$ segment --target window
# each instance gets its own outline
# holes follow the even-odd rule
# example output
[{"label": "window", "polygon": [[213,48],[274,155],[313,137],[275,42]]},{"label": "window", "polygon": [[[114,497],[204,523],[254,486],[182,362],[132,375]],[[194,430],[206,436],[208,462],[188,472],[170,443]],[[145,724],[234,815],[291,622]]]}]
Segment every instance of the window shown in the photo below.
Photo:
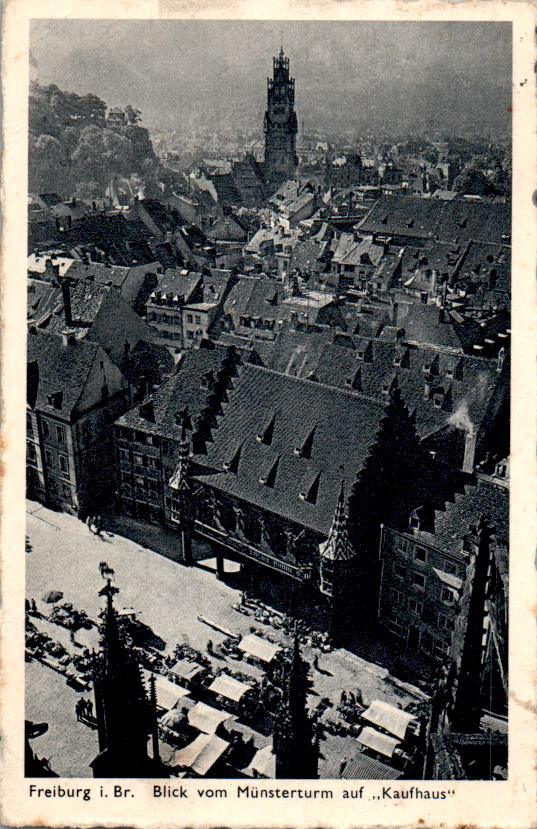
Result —
[{"label": "window", "polygon": [[82,435],[82,439],[85,444],[89,443],[91,440],[91,435],[92,431],[90,422],[86,421],[81,424]]},{"label": "window", "polygon": [[27,445],[27,458],[31,461],[35,461],[36,459],[36,453],[35,446],[32,442],[28,442]]},{"label": "window", "polygon": [[404,638],[405,634],[405,629],[398,617],[394,617],[388,624],[388,629],[396,636]]},{"label": "window", "polygon": [[65,443],[65,431],[63,427],[61,426],[57,426],[56,428],[56,432],[57,440],[59,443]]},{"label": "window", "polygon": [[398,537],[397,542],[397,548],[399,552],[406,554],[408,552],[409,546],[409,541],[402,537]]},{"label": "window", "polygon": [[408,602],[408,608],[410,612],[418,616],[421,616],[423,609],[423,602],[417,600],[409,597]]},{"label": "window", "polygon": [[454,575],[458,575],[459,569],[457,565],[453,562],[447,561],[442,562],[442,568],[444,572]]},{"label": "window", "polygon": [[187,333],[187,339],[192,340],[194,339],[194,332],[190,330],[188,330]]},{"label": "window", "polygon": [[129,463],[130,459],[130,455],[128,450],[122,449],[120,449],[120,459],[122,462]]},{"label": "window", "polygon": [[42,429],[43,435],[46,439],[50,436],[50,432],[48,420],[42,419],[41,423],[42,425]]},{"label": "window", "polygon": [[413,584],[421,589],[423,589],[425,584],[425,575],[422,573],[415,572],[413,575]]},{"label": "window", "polygon": [[394,571],[395,575],[401,578],[404,578],[406,572],[404,566],[401,565],[396,563],[394,566]]},{"label": "window", "polygon": [[49,450],[45,450],[45,462],[48,467],[52,467],[54,466],[53,462],[53,458],[52,454]]},{"label": "window", "polygon": [[143,456],[139,454],[134,454],[133,456],[133,460],[136,465],[141,466],[143,465]]},{"label": "window", "polygon": [[195,323],[199,325],[200,323],[201,325],[201,316],[199,315],[195,315]]},{"label": "window", "polygon": [[448,587],[442,587],[440,596],[441,600],[447,604],[454,604],[456,600],[456,596],[455,591]]},{"label": "window", "polygon": [[424,548],[420,547],[416,547],[414,556],[416,560],[417,560],[421,562],[426,562],[427,556],[427,552]]},{"label": "window", "polygon": [[69,486],[66,484],[62,484],[61,488],[62,494],[65,498],[66,497],[70,498],[71,494],[71,490]]},{"label": "window", "polygon": [[405,600],[405,596],[402,592],[397,590],[393,590],[392,593],[392,600],[394,604],[400,606],[404,605]]},{"label": "window", "polygon": [[453,619],[449,616],[443,613],[438,613],[438,627],[445,630],[451,630],[453,626]]},{"label": "window", "polygon": [[187,314],[187,322],[189,323],[193,323],[193,315],[191,314]]},{"label": "window", "polygon": [[32,434],[33,434],[33,424],[31,415],[28,412],[26,416],[26,421],[27,433]]},{"label": "window", "polygon": [[66,457],[62,455],[59,455],[59,467],[61,471],[62,472],[68,474],[68,461]]}]

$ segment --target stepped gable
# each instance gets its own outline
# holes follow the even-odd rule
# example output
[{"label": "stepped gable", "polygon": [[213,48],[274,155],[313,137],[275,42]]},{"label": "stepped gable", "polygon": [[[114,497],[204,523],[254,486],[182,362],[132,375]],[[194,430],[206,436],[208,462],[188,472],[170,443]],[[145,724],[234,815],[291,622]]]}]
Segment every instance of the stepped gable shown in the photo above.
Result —
[{"label": "stepped gable", "polygon": [[[172,440],[180,440],[181,428],[176,421],[176,413],[187,408],[193,424],[199,419],[208,405],[209,398],[212,393],[211,383],[203,380],[208,375],[216,376],[224,361],[236,352],[227,347],[205,341],[200,348],[186,353],[178,368],[177,373],[141,403],[131,409],[115,422],[117,426],[137,429]],[[147,403],[152,403],[152,420],[140,416],[140,411]]]},{"label": "stepped gable", "polygon": [[506,553],[509,541],[509,492],[507,488],[483,479],[478,479],[476,485],[469,485],[461,492],[455,494],[453,502],[446,502],[443,509],[436,509],[434,513],[434,532],[413,529],[414,535],[425,543],[429,544],[450,554],[459,554],[466,560],[466,555],[463,551],[463,538],[469,531],[470,525],[477,526],[481,515],[488,515],[490,524],[494,527],[495,545]]},{"label": "stepped gable", "polygon": [[[384,415],[382,403],[276,373],[261,367],[246,365],[241,371],[240,379],[229,393],[222,420],[213,432],[213,442],[207,445],[207,456],[196,456],[196,462],[208,467],[207,473],[199,476],[201,482],[327,536],[330,530],[342,479],[349,490],[370,451]],[[234,455],[240,442],[242,446],[236,472],[224,471],[225,466]],[[305,441],[314,429],[314,436],[306,453],[301,451]],[[319,479],[313,488],[314,497],[305,497],[311,490],[317,475]]]}]

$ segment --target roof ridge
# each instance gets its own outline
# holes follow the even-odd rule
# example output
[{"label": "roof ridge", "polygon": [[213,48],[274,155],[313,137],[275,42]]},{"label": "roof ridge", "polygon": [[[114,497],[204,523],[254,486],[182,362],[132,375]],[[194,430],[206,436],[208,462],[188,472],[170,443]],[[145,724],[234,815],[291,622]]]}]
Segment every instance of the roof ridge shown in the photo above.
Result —
[{"label": "roof ridge", "polygon": [[306,378],[291,376],[267,367],[250,364],[245,364],[242,369],[255,369],[277,376],[281,377],[288,381],[295,382],[306,383],[310,386],[317,387],[328,390],[331,392],[351,398],[359,398],[374,403],[383,408],[384,404],[375,398],[364,394],[349,391],[317,381],[313,381]]}]

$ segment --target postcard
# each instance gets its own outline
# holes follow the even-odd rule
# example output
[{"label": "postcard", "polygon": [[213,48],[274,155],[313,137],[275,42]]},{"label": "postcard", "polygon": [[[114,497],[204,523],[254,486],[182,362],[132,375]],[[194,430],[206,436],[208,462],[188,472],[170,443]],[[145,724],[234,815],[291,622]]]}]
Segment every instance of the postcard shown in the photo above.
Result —
[{"label": "postcard", "polygon": [[530,827],[535,821],[535,460],[536,228],[535,7],[527,3],[356,2],[196,4],[177,2],[17,2],[5,6],[3,52],[2,417],[2,822],[7,826],[253,827],[472,826]]}]

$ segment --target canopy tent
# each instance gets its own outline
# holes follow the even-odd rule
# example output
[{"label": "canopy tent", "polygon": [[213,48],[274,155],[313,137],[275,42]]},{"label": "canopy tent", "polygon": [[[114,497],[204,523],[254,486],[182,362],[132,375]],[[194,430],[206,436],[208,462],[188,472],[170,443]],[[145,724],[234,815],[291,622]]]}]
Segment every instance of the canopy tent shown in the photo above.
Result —
[{"label": "canopy tent", "polygon": [[374,700],[362,715],[363,719],[387,731],[403,740],[405,739],[407,732],[409,723],[416,719],[414,716],[388,703],[378,700]]},{"label": "canopy tent", "polygon": [[258,750],[245,770],[245,773],[274,780],[276,772],[276,759],[272,749],[272,744],[268,745]]},{"label": "canopy tent", "polygon": [[188,713],[188,721],[191,726],[207,734],[214,734],[222,722],[232,718],[232,715],[228,712],[222,711],[206,704],[202,702],[198,702]]},{"label": "canopy tent", "polygon": [[146,681],[147,687],[149,687],[148,681],[152,674],[155,678],[155,686],[157,702],[158,707],[167,711],[173,708],[179,699],[189,695],[189,691],[181,686],[171,682],[164,677],[144,669],[143,674]]},{"label": "canopy tent", "polygon": [[377,752],[391,758],[395,750],[399,745],[399,741],[382,733],[368,726],[363,728],[360,734],[357,738],[359,742]]},{"label": "canopy tent", "polygon": [[236,702],[239,702],[244,695],[251,689],[249,685],[235,679],[227,674],[223,673],[213,681],[208,690],[216,694]]},{"label": "canopy tent", "polygon": [[173,674],[186,681],[190,681],[206,670],[203,666],[193,661],[181,659],[176,662],[170,669]]},{"label": "canopy tent", "polygon": [[271,663],[276,654],[280,649],[279,646],[255,634],[248,634],[242,638],[238,646],[243,652],[256,658],[266,663]]},{"label": "canopy tent", "polygon": [[217,761],[222,756],[229,746],[228,742],[214,735],[200,734],[195,738],[193,742],[181,749],[176,751],[173,756],[173,764],[177,766],[181,766],[189,768],[200,776],[205,776],[211,769]]}]

